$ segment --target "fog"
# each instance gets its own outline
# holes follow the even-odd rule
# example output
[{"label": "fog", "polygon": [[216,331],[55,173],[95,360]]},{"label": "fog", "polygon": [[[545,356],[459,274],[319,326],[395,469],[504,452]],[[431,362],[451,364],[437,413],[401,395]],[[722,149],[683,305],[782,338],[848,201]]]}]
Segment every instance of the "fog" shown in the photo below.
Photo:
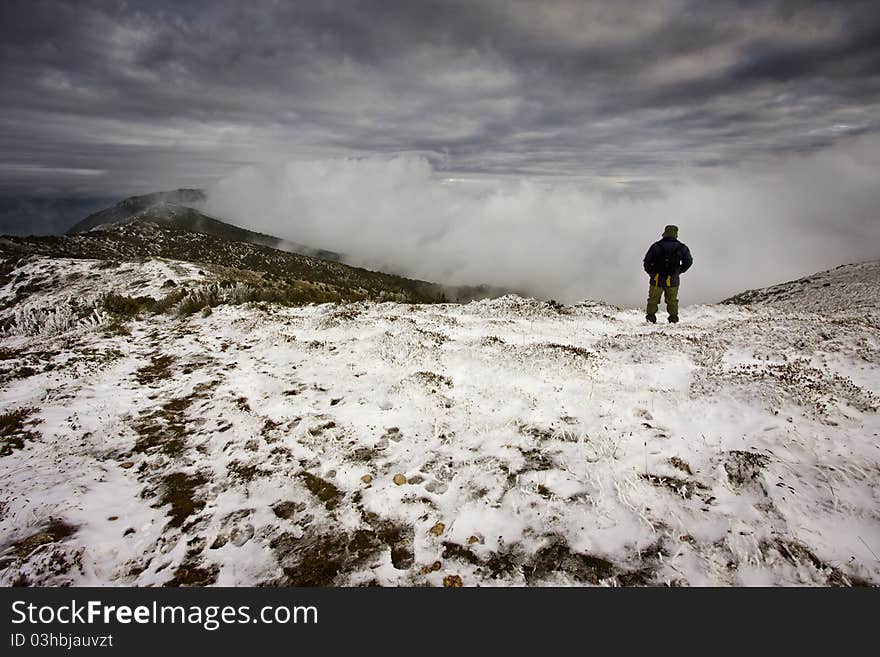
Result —
[{"label": "fog", "polygon": [[423,155],[407,155],[314,161],[273,161],[240,169],[208,189],[208,212],[244,227],[345,254],[349,263],[445,284],[487,284],[511,288],[533,296],[571,302],[594,298],[625,306],[641,306],[647,293],[641,262],[645,252],[667,223],[677,224],[694,257],[694,266],[683,278],[681,296],[683,304],[718,301],[740,291],[787,280],[846,263],[880,258],[880,179],[880,137],[862,137],[809,155],[785,154],[737,168],[681,171],[655,195],[638,197],[616,192],[613,182],[603,185],[529,179],[454,178]]}]

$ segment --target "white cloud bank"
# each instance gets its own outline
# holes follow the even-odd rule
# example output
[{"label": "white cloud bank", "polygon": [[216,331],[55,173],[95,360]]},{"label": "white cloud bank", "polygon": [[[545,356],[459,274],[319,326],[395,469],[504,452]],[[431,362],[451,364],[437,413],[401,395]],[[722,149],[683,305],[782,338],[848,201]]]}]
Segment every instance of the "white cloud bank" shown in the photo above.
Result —
[{"label": "white cloud bank", "polygon": [[208,211],[239,225],[310,245],[346,253],[353,264],[448,284],[489,284],[513,288],[535,296],[571,302],[592,297],[623,305],[641,305],[647,290],[640,259],[668,222],[680,225],[680,238],[691,247],[696,264],[683,278],[682,303],[712,302],[748,288],[772,284],[845,263],[880,258],[880,138],[867,136],[812,155],[797,155],[736,169],[718,170],[667,188],[662,196],[638,199],[605,194],[571,184],[528,181],[483,181],[478,184],[450,183],[423,157],[409,155],[302,162],[276,162],[244,168],[218,182],[209,192]]}]

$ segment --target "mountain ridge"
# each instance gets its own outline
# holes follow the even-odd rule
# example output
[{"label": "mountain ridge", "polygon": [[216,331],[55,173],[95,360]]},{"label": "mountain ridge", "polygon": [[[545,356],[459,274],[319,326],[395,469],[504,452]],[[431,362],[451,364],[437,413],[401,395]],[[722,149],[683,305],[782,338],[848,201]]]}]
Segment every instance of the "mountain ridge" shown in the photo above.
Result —
[{"label": "mountain ridge", "polygon": [[495,289],[486,286],[454,287],[387,274],[315,257],[282,250],[264,245],[232,240],[205,232],[195,231],[161,220],[152,219],[147,212],[144,217],[99,229],[59,236],[0,236],[0,254],[6,254],[14,260],[30,255],[46,256],[55,258],[96,259],[108,261],[133,261],[151,258],[161,258],[217,267],[238,272],[237,278],[252,280],[254,272],[280,288],[298,281],[328,286],[325,301],[393,300],[403,302],[421,302],[466,301],[494,296]]},{"label": "mountain ridge", "polygon": [[164,221],[190,230],[211,234],[230,240],[250,243],[333,261],[341,262],[343,258],[339,253],[313,247],[241,227],[206,214],[202,211],[208,198],[202,189],[179,188],[179,189],[129,197],[107,208],[91,214],[69,228],[65,234],[70,235],[106,229],[140,220]]},{"label": "mountain ridge", "polygon": [[[831,269],[816,272],[800,278],[760,288],[746,290],[721,301],[722,304],[752,305],[774,306],[781,309],[797,311],[836,312],[860,309],[880,309],[880,260],[871,260],[858,263],[843,264]],[[838,294],[842,286],[848,291],[845,295]]]},{"label": "mountain ridge", "polygon": [[71,226],[65,233],[70,234],[85,232],[107,225],[125,221],[130,218],[147,210],[153,206],[164,204],[180,205],[196,209],[203,207],[207,197],[203,190],[195,188],[181,188],[173,190],[154,192],[149,194],[127,197],[108,207],[93,213]]}]

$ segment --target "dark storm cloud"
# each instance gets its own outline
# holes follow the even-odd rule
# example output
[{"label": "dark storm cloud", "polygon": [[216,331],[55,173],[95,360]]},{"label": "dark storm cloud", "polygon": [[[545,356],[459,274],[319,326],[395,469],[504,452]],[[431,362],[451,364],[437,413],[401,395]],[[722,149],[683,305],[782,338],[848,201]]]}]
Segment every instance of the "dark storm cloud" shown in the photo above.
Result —
[{"label": "dark storm cloud", "polygon": [[780,153],[810,151],[877,128],[880,102],[880,6],[875,2],[704,2],[676,0],[633,2],[426,1],[298,2],[52,2],[8,0],[0,5],[0,191],[120,193],[206,183],[246,163],[281,157],[301,159],[400,152],[424,153],[439,168],[454,173],[614,178],[623,190],[652,190],[686,170],[738,164]]}]

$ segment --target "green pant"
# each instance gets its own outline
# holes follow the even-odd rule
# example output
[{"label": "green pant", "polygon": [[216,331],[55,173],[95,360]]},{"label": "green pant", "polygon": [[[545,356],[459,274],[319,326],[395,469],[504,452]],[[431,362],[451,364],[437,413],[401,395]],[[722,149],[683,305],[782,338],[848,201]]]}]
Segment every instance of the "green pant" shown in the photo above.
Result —
[{"label": "green pant", "polygon": [[679,287],[664,287],[651,284],[649,290],[646,313],[651,316],[655,316],[658,310],[661,299],[665,291],[665,301],[669,317],[678,318],[678,295]]}]

